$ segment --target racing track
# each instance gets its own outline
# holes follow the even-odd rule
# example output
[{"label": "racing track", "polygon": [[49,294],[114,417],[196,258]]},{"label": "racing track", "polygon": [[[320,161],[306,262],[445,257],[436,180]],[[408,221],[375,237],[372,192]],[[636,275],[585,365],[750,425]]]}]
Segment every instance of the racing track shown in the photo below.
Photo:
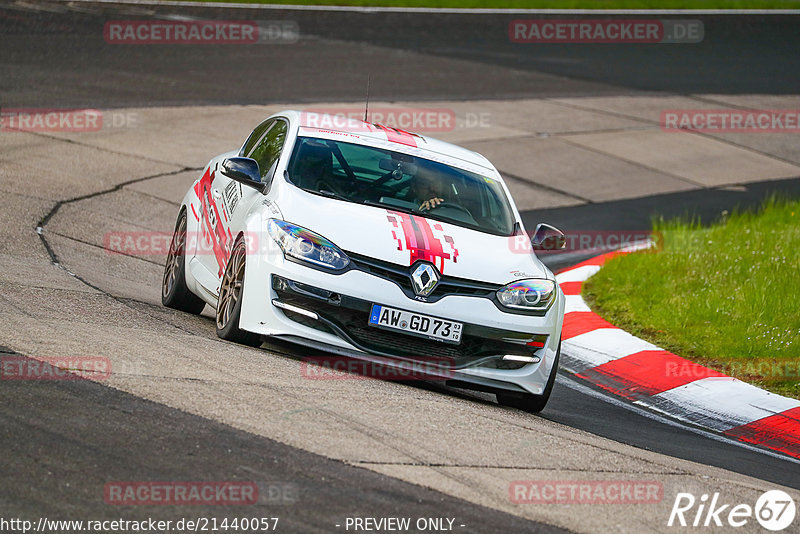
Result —
[{"label": "racing track", "polygon": [[[547,410],[539,417],[496,406],[490,396],[450,390],[435,384],[399,384],[364,380],[314,381],[302,378],[298,350],[283,345],[246,349],[216,340],[208,309],[200,319],[163,309],[157,299],[163,257],[126,257],[103,252],[103,236],[112,231],[163,231],[172,227],[176,203],[209,156],[248,133],[250,117],[267,115],[268,108],[217,107],[131,110],[141,127],[86,134],[1,133],[3,240],[0,315],[5,326],[1,344],[24,355],[101,355],[110,358],[115,372],[106,383],[2,383],[3,455],[0,465],[8,491],[0,492],[0,509],[31,517],[117,517],[123,510],[102,504],[102,485],[111,480],[232,479],[287,482],[301,489],[296,504],[258,508],[286,519],[287,531],[331,531],[347,515],[449,516],[476,532],[552,530],[536,521],[583,531],[612,528],[634,532],[662,529],[676,491],[722,492],[732,501],[747,502],[776,484],[799,488],[798,465],[670,425],[606,400],[568,376],[561,377]],[[50,54],[4,35],[2,60],[4,105],[39,107],[56,106],[127,107],[166,98],[182,103],[252,103],[252,87],[230,89],[194,84],[198,71],[170,71],[166,65],[187,50],[148,56],[138,51],[110,52],[102,43],[80,42],[67,54],[52,46],[75,35],[53,30],[53,23],[68,21],[88,33],[103,17],[71,14],[53,18],[22,10],[1,10],[5,18],[50,32],[37,46],[50,46]],[[653,210],[674,213],[689,208],[709,218],[737,203],[755,203],[770,189],[798,191],[798,179],[783,179],[721,189],[697,188],[584,202],[573,199],[575,188],[548,190],[563,207],[526,212],[526,221],[548,220],[568,228],[641,228]],[[508,482],[523,479],[597,479],[656,479],[665,486],[662,504],[626,507],[624,525],[615,506],[570,507],[513,505],[508,499]],[[451,67],[450,76],[467,81],[475,66],[462,60],[463,50],[396,51],[396,42],[373,44],[310,37],[286,54],[320,52],[381,62],[387,59]],[[517,61],[515,69],[492,67],[522,96],[546,96],[543,81],[570,95],[617,97],[636,92],[626,79],[579,80],[549,73]],[[453,97],[449,88],[426,79],[399,86],[404,100]],[[304,85],[297,100],[357,100],[339,77],[326,90]],[[116,63],[116,72],[93,87],[72,83],[96,52],[99,71]],[[125,516],[157,515],[163,519],[198,513],[198,509],[124,509]],[[285,70],[274,100],[283,101],[304,73]],[[775,161],[798,163],[797,154],[773,137]],[[462,98],[487,98],[491,88],[463,83]],[[730,76],[732,92],[753,91],[752,82]],[[773,62],[759,63],[758,69],[776,68],[787,59],[772,53]],[[493,159],[501,170],[513,164],[512,155]],[[159,71],[130,86],[140,69]],[[783,77],[763,92],[784,93]],[[230,52],[215,50],[210,61],[223,63]],[[409,39],[409,50],[435,46]],[[494,116],[500,118],[509,105],[498,101]],[[215,509],[201,512],[223,516],[236,511]],[[635,173],[627,187],[645,187]],[[178,80],[178,90],[166,95],[163,88]],[[353,64],[351,73],[363,73],[365,64]],[[782,77],[796,76],[796,70],[786,68]],[[32,229],[43,225],[42,239]]]}]

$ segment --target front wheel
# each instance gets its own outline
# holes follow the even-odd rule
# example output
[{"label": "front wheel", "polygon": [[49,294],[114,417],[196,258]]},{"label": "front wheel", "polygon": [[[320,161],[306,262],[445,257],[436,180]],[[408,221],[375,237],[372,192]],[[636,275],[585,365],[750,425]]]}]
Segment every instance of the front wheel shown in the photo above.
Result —
[{"label": "front wheel", "polygon": [[497,400],[500,405],[511,407],[533,413],[541,412],[547,404],[552,391],[557,373],[560,356],[561,342],[559,344],[551,373],[543,392],[541,395],[537,395],[526,393],[522,393],[499,391],[496,394]]},{"label": "front wheel", "polygon": [[244,239],[239,239],[234,246],[229,259],[221,282],[216,312],[216,332],[220,338],[242,344],[256,347],[261,345],[261,335],[241,330],[239,326],[241,311],[246,258],[246,247]]},{"label": "front wheel", "polygon": [[178,218],[165,265],[164,275],[162,281],[162,302],[164,306],[194,314],[200,314],[205,306],[205,302],[189,290],[186,284],[185,271],[187,221],[186,212],[182,211]]}]

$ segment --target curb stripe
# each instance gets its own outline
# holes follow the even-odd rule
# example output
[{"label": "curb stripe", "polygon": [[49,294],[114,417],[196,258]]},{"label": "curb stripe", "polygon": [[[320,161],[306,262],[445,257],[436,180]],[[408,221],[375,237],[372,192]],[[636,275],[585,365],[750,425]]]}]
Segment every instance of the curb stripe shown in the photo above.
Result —
[{"label": "curb stripe", "polygon": [[591,310],[581,297],[580,295],[565,295],[565,308],[564,310],[565,316],[572,313],[591,313]]},{"label": "curb stripe", "polygon": [[566,282],[583,282],[596,273],[600,267],[596,265],[584,265],[580,264],[575,268],[556,275],[556,279],[559,284]]},{"label": "curb stripe", "polygon": [[581,294],[583,282],[579,281],[571,281],[559,284],[563,291],[565,295],[579,295]]},{"label": "curb stripe", "polygon": [[669,352],[660,350],[642,351],[607,363],[576,375],[591,381],[607,391],[634,400],[655,395],[686,384],[701,378],[714,376],[721,377],[725,375],[687,360]]},{"label": "curb stripe", "polygon": [[649,350],[655,350],[659,348],[620,329],[614,328],[599,328],[571,338],[567,343],[571,355],[579,359],[596,366],[639,352]]},{"label": "curb stripe", "polygon": [[724,434],[749,443],[760,445],[779,451],[800,459],[800,407],[798,407],[723,432]]},{"label": "curb stripe", "polygon": [[769,393],[757,387],[734,378],[724,376],[700,379],[650,397],[645,404],[661,411],[665,411],[685,420],[723,432],[737,426],[745,425],[772,415],[800,406],[800,401]]},{"label": "curb stripe", "polygon": [[565,314],[562,329],[562,340],[566,340],[591,331],[602,328],[616,328],[612,324],[593,312],[589,311],[576,311]]},{"label": "curb stripe", "polygon": [[621,251],[610,251],[612,252],[605,253],[586,260],[569,269],[569,271],[578,268],[588,266],[601,266],[605,264],[608,260],[615,256],[620,255],[625,253]]}]

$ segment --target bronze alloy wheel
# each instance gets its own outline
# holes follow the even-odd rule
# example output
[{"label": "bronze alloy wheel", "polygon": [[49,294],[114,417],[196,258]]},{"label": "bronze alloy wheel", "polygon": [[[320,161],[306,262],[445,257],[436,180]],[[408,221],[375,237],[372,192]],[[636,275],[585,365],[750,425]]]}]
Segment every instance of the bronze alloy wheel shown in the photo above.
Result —
[{"label": "bronze alloy wheel", "polygon": [[186,247],[187,223],[186,212],[182,210],[177,221],[167,257],[162,282],[162,305],[194,314],[200,314],[205,306],[205,302],[199,297],[191,292],[187,287],[185,270],[186,262]]},{"label": "bronze alloy wheel", "polygon": [[219,300],[216,313],[217,328],[221,330],[227,327],[235,310],[241,296],[244,277],[245,259],[245,250],[244,241],[238,241],[234,248],[225,270],[221,283],[219,296]]},{"label": "bronze alloy wheel", "polygon": [[178,274],[183,265],[181,258],[185,252],[186,234],[186,216],[180,218],[178,225],[173,235],[166,262],[162,286],[162,298],[166,298],[174,289]]},{"label": "bronze alloy wheel", "polygon": [[221,281],[216,312],[216,327],[217,335],[223,339],[250,346],[259,346],[261,342],[261,334],[245,331],[239,328],[242,300],[245,278],[246,249],[245,240],[239,239],[234,246],[227,264]]}]

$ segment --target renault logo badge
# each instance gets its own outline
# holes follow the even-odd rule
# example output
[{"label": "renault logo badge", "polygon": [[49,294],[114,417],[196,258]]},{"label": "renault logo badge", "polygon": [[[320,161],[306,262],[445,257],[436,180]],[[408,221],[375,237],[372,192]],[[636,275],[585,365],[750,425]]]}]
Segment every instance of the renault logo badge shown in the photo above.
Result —
[{"label": "renault logo badge", "polygon": [[426,263],[418,263],[412,270],[410,275],[412,283],[413,289],[416,295],[426,297],[430,295],[435,288],[439,281],[439,275],[436,269],[432,264]]}]

